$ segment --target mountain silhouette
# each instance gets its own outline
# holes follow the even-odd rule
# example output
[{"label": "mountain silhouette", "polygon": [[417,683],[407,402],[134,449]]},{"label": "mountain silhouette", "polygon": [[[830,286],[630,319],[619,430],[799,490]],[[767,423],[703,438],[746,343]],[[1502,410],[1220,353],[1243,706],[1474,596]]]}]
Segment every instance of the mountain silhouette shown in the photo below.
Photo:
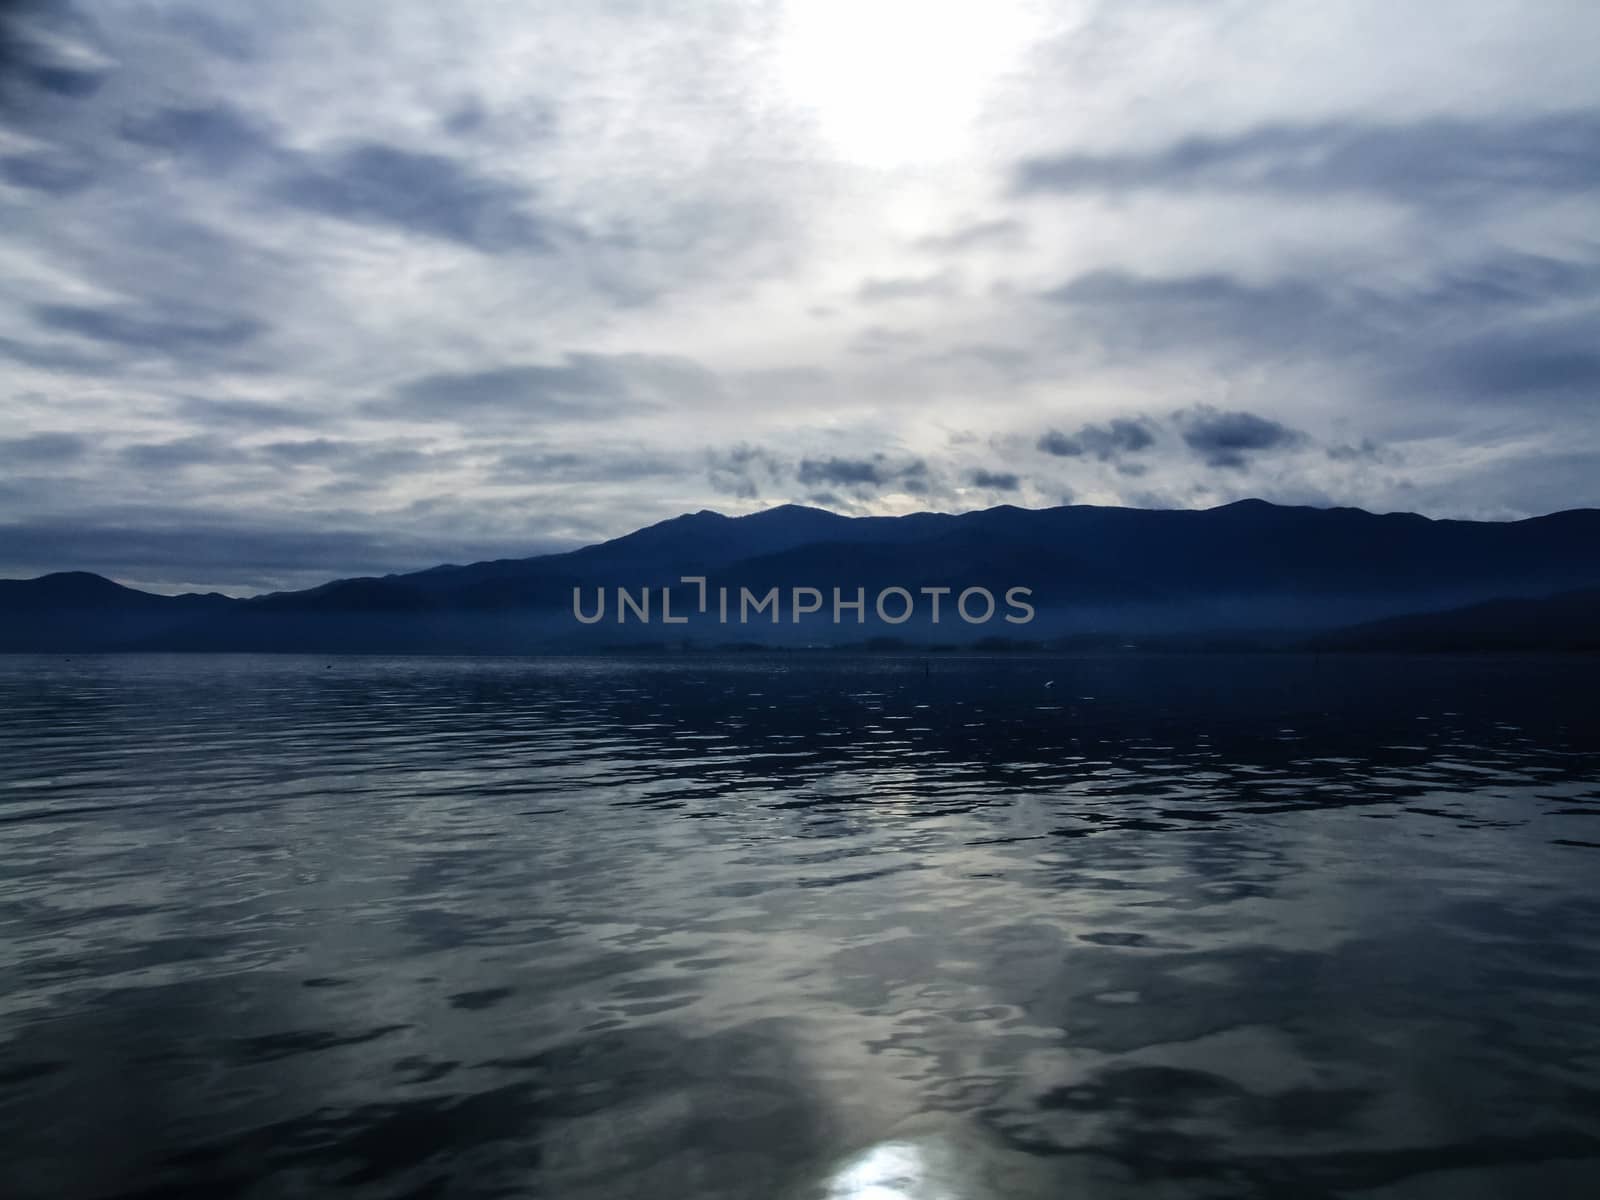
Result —
[{"label": "mountain silhouette", "polygon": [[1496,600],[1435,613],[1408,614],[1333,631],[1309,640],[1308,647],[1316,650],[1402,652],[1503,651],[1600,651],[1600,589],[1585,589],[1545,597]]},{"label": "mountain silhouette", "polygon": [[[1041,641],[1103,637],[1172,638],[1248,634],[1286,645],[1331,630],[1502,600],[1530,599],[1600,586],[1600,510],[1580,509],[1512,522],[1463,521],[1243,501],[1206,510],[1152,510],[1076,505],[1036,510],[1005,506],[961,514],[852,517],[792,504],[734,518],[706,510],[669,519],[611,540],[560,554],[443,566],[404,574],[336,580],[314,588],[241,599],[210,595],[156,596],[81,571],[0,583],[0,650],[187,650],[508,653],[585,650],[671,643],[848,644],[887,634],[909,642],[971,644],[997,635]],[[1028,588],[1035,618],[1027,624],[967,624],[951,615],[954,593],[979,586],[1000,600],[1009,588]],[[783,589],[783,618],[719,624],[713,599],[704,615],[694,610],[699,588],[678,582],[682,575],[705,577],[708,597]],[[831,624],[830,604],[798,623],[791,619],[788,594],[796,587],[866,595],[865,620]],[[933,623],[924,600],[904,624],[884,623],[871,611],[876,594],[898,586],[921,598],[920,588],[951,587],[941,622]],[[653,589],[653,621],[617,620],[615,591]],[[584,626],[573,617],[574,588],[590,611],[601,592],[608,598],[604,621]],[[660,589],[667,585],[685,625],[660,621]]]},{"label": "mountain silhouette", "polygon": [[76,571],[49,574],[30,580],[0,580],[0,651],[78,651],[123,649],[163,635],[173,635],[195,621],[230,610],[238,602],[219,594],[156,595],[123,586],[93,573]]}]

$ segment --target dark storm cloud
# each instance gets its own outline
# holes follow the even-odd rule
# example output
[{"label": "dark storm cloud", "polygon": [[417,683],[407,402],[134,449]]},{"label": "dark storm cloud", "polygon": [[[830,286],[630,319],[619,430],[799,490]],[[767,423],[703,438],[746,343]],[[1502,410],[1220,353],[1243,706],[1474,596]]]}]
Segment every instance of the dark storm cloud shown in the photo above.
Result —
[{"label": "dark storm cloud", "polygon": [[1073,155],[1029,159],[1018,165],[1013,182],[1019,194],[1138,189],[1258,191],[1313,195],[1356,191],[1419,203],[1473,201],[1506,191],[1582,192],[1600,186],[1600,112],[1581,111],[1516,120],[1488,121],[1437,119],[1395,124],[1336,121],[1302,125],[1266,124],[1236,135],[1187,138],[1151,152]]},{"label": "dark storm cloud", "polygon": [[527,210],[531,196],[522,189],[478,174],[459,160],[440,154],[418,152],[368,141],[291,174],[273,189],[283,203],[352,222],[379,224],[464,245],[483,251],[550,250],[557,230]]},{"label": "dark storm cloud", "polygon": [[1117,418],[1104,425],[1086,424],[1071,436],[1055,430],[1048,431],[1037,440],[1036,448],[1057,457],[1078,457],[1090,455],[1103,462],[1114,460],[1124,454],[1137,453],[1150,447],[1156,441],[1152,425],[1143,419]]},{"label": "dark storm cloud", "polygon": [[136,350],[154,350],[175,355],[235,348],[260,336],[266,326],[252,318],[208,313],[165,318],[148,316],[126,309],[56,304],[35,306],[32,310],[35,321],[54,331],[70,333],[96,341]]},{"label": "dark storm cloud", "polygon": [[1001,491],[1016,491],[1020,485],[1020,477],[1014,473],[992,471],[984,469],[975,469],[969,477],[973,486]]},{"label": "dark storm cloud", "polygon": [[1220,411],[1209,406],[1197,406],[1174,415],[1180,425],[1184,442],[1201,456],[1208,466],[1238,470],[1247,467],[1250,456],[1263,452],[1296,447],[1306,441],[1303,435],[1275,421],[1244,411]]},{"label": "dark storm cloud", "polygon": [[0,439],[0,463],[9,468],[37,465],[57,465],[77,460],[85,456],[91,446],[89,440],[77,434],[61,432],[43,432],[16,438]]},{"label": "dark storm cloud", "polygon": [[449,419],[498,411],[510,415],[605,418],[608,414],[676,402],[691,402],[714,394],[721,388],[716,376],[688,360],[668,356],[569,354],[561,365],[523,365],[468,372],[444,372],[418,378],[400,386],[389,401],[378,402],[372,409],[432,419]]}]

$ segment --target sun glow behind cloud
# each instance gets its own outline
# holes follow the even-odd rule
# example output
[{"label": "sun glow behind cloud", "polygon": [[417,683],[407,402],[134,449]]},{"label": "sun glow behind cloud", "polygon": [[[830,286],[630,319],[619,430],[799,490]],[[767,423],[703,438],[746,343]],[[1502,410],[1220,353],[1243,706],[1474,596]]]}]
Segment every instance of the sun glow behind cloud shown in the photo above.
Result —
[{"label": "sun glow behind cloud", "polygon": [[1000,81],[1022,62],[1039,23],[1027,6],[1013,0],[794,0],[786,9],[779,50],[780,70],[788,96],[814,119],[830,151],[844,161],[875,169],[959,160],[969,152],[984,104]]}]

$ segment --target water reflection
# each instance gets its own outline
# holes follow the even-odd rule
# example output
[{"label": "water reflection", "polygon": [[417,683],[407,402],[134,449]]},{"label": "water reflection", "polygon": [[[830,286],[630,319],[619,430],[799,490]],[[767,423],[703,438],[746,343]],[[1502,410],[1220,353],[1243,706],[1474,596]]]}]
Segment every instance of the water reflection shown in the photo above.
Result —
[{"label": "water reflection", "polygon": [[672,662],[239,659],[0,660],[0,854],[0,1120],[14,1195],[1038,1196],[1586,1195],[1600,1156],[1598,861],[1600,758],[1585,664],[1495,660],[1152,659],[952,661],[681,660]]},{"label": "water reflection", "polygon": [[828,1184],[826,1200],[975,1200],[980,1196],[971,1183],[961,1179],[960,1162],[951,1148],[938,1142],[927,1144],[910,1141],[894,1141],[873,1146],[853,1157],[835,1172]]}]

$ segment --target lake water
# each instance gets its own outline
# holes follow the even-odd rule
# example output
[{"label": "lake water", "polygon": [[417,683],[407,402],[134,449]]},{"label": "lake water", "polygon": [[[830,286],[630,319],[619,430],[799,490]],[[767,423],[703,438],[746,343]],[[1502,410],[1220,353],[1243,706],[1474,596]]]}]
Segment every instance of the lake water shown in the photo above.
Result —
[{"label": "lake water", "polygon": [[1600,1194],[1600,666],[1592,660],[1221,657],[843,659],[800,656],[616,661],[128,656],[0,659],[0,1193],[10,1197],[696,1197],[962,1200],[995,1197],[1591,1197]]}]

